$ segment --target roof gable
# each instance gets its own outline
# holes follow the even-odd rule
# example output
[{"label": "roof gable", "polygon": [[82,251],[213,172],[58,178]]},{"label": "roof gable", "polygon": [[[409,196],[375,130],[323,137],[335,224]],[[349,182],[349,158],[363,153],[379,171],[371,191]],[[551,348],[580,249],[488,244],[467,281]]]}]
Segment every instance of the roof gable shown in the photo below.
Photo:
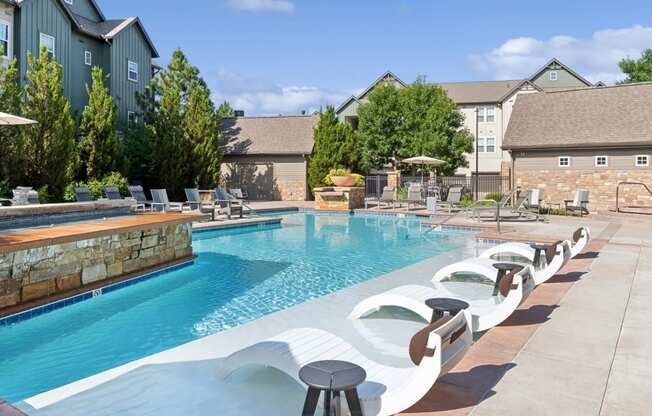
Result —
[{"label": "roof gable", "polygon": [[86,18],[94,21],[99,22],[106,20],[105,16],[99,7],[95,0],[74,0],[72,5],[64,2],[66,7],[68,7],[74,14],[82,16]]},{"label": "roof gable", "polygon": [[125,19],[104,35],[105,39],[111,40],[117,36],[125,30],[133,25],[135,25],[139,30],[144,39],[152,51],[152,57],[157,58],[160,56],[154,44],[146,31],[144,26],[138,17],[130,17]]},{"label": "roof gable", "polygon": [[542,67],[532,75],[529,79],[529,81],[533,82],[543,73],[549,69],[562,69],[566,71],[575,78],[579,81],[586,86],[594,86],[591,82],[587,80],[580,75],[569,67],[564,64],[556,58],[552,58]]},{"label": "roof gable", "polygon": [[405,83],[398,77],[395,74],[388,70],[379,77],[369,86],[361,93],[356,97],[359,101],[365,98],[379,83],[384,82],[394,82],[399,84],[400,86],[405,87],[408,85]]}]

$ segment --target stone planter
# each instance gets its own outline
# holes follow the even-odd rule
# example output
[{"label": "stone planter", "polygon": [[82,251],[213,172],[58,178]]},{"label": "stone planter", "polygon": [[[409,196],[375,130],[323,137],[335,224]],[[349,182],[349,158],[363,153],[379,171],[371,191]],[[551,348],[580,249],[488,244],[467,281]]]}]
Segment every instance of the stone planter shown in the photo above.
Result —
[{"label": "stone planter", "polygon": [[355,186],[356,182],[356,178],[352,176],[331,176],[330,178],[334,185],[338,187],[351,187]]}]

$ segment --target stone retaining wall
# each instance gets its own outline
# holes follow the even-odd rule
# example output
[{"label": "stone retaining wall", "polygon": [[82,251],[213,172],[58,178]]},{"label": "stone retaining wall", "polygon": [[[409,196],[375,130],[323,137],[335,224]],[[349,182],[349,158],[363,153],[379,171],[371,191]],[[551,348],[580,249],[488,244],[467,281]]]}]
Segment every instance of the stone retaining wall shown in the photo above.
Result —
[{"label": "stone retaining wall", "polygon": [[44,298],[107,279],[144,270],[179,259],[187,258],[192,255],[192,247],[191,222],[180,224],[163,225],[145,230],[120,233],[112,235],[0,254],[0,308],[8,307]]},{"label": "stone retaining wall", "polygon": [[[544,198],[546,202],[561,203],[563,208],[563,200],[572,199],[576,190],[583,189],[590,191],[590,199],[589,210],[593,212],[598,211],[603,211],[615,206],[617,184],[624,181],[639,182],[652,186],[652,170],[611,170],[563,170],[515,171],[515,185],[524,189],[539,188],[544,190]],[[642,187],[638,186],[621,187],[620,204],[629,205],[639,204],[648,205],[652,204],[652,200]]]}]

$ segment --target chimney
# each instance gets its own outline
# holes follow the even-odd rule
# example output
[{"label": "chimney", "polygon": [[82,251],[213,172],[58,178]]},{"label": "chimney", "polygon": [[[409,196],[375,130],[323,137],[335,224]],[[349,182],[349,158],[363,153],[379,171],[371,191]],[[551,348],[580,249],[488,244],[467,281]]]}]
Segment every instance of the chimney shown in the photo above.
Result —
[{"label": "chimney", "polygon": [[239,117],[244,117],[245,115],[245,114],[244,110],[234,110],[234,114],[236,118]]}]

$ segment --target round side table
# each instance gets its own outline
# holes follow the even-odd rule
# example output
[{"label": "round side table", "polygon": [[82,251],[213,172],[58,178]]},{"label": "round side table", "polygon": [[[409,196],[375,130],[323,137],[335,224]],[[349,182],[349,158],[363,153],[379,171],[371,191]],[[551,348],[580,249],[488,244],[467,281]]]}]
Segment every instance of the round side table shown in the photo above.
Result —
[{"label": "round side table", "polygon": [[315,414],[320,395],[324,390],[324,415],[331,415],[332,401],[335,401],[336,414],[340,415],[340,393],[344,391],[351,416],[362,416],[361,406],[357,392],[357,386],[364,382],[366,378],[366,373],[364,369],[357,365],[349,362],[333,360],[328,360],[310,363],[299,370],[299,378],[309,387],[303,409],[302,416],[311,416]]},{"label": "round side table", "polygon": [[425,300],[425,304],[433,310],[433,314],[431,319],[431,323],[435,322],[448,314],[453,315],[457,314],[459,311],[467,309],[470,305],[466,302],[458,299],[448,298],[433,298]]}]

